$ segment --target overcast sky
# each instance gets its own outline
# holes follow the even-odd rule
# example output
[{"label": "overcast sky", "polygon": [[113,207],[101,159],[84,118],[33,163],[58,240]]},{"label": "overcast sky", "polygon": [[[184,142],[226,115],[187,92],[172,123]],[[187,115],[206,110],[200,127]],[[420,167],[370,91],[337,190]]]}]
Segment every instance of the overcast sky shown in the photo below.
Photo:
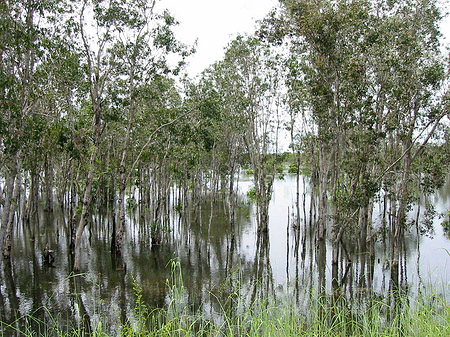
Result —
[{"label": "overcast sky", "polygon": [[174,30],[178,39],[185,43],[193,44],[198,38],[197,53],[189,58],[188,74],[194,77],[211,64],[222,58],[224,49],[233,37],[240,33],[253,33],[256,20],[262,19],[271,9],[277,5],[278,0],[163,0],[158,3],[159,8],[167,8],[181,24]]},{"label": "overcast sky", "polygon": [[[278,4],[278,0],[161,0],[158,4],[159,8],[167,8],[180,23],[175,32],[178,39],[187,44],[192,44],[198,39],[197,53],[188,59],[189,65],[187,69],[190,76],[195,76],[211,64],[222,58],[224,49],[233,37],[240,33],[253,33],[256,21],[261,19],[274,7]],[[440,27],[446,38],[446,42],[450,44],[450,21],[447,17]]]}]

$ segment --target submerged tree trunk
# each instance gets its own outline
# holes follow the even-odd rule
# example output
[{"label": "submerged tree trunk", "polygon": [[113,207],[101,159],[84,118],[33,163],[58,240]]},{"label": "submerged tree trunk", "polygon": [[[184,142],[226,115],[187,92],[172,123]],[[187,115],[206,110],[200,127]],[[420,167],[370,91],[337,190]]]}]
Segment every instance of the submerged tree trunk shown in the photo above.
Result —
[{"label": "submerged tree trunk", "polygon": [[114,249],[115,249],[114,253],[120,254],[122,250],[123,238],[124,231],[125,227],[126,216],[125,207],[125,190],[126,186],[125,179],[123,176],[124,174],[122,171],[120,174],[118,204],[118,210],[119,220],[114,239],[115,243]]},{"label": "submerged tree trunk", "polygon": [[37,221],[38,215],[38,204],[39,192],[38,194],[39,188],[39,175],[33,169],[30,173],[31,183],[29,189],[29,194],[27,199],[26,204],[25,210],[23,216],[23,220],[27,223],[33,222],[33,223]]},{"label": "submerged tree trunk", "polygon": [[[129,78],[130,82],[129,93],[130,102],[128,120],[128,124],[125,136],[125,140],[121,155],[121,159],[119,169],[119,196],[118,200],[119,214],[119,218],[115,240],[115,253],[120,254],[122,250],[122,245],[126,219],[125,214],[125,191],[128,181],[129,175],[127,175],[126,165],[131,139],[131,135],[136,107],[135,86],[134,82],[135,68],[135,63],[132,63],[129,72]],[[135,169],[131,166],[131,170]]]},{"label": "submerged tree trunk", "polygon": [[98,157],[100,142],[101,141],[102,127],[101,112],[98,82],[93,82],[91,89],[91,98],[93,106],[93,110],[92,129],[94,133],[93,141],[90,150],[91,151],[89,160],[88,171],[84,188],[83,194],[81,214],[75,235],[74,246],[74,264],[73,268],[75,272],[80,270],[81,239],[84,229],[89,221],[89,214],[92,197],[92,185],[93,185],[96,163]]},{"label": "submerged tree trunk", "polygon": [[83,194],[81,215],[79,220],[77,229],[75,234],[74,249],[74,262],[73,269],[76,273],[80,271],[81,244],[81,238],[85,227],[89,221],[89,212],[91,201],[91,193],[93,181],[95,160],[97,156],[97,150],[93,150],[91,154],[89,164],[89,169]]},{"label": "submerged tree trunk", "polygon": [[407,148],[403,161],[403,172],[399,190],[399,196],[397,214],[394,223],[395,227],[392,239],[391,248],[392,255],[391,260],[391,276],[392,290],[397,294],[399,290],[399,267],[401,248],[401,243],[403,236],[406,223],[406,211],[408,200],[408,182],[410,173],[411,161],[411,153],[409,149],[410,147],[410,142],[406,142],[403,148]]},{"label": "submerged tree trunk", "polygon": [[53,172],[53,168],[52,159],[48,153],[46,157],[44,164],[45,184],[45,206],[44,210],[47,212],[52,212],[53,210],[53,176],[54,176]]},{"label": "submerged tree trunk", "polygon": [[19,155],[17,152],[11,159],[8,165],[7,175],[6,180],[6,190],[5,205],[3,210],[2,219],[1,237],[2,253],[5,260],[10,258],[12,242],[12,232],[14,219],[17,203],[17,197],[18,197],[21,185],[20,173],[18,173],[18,159]]},{"label": "submerged tree trunk", "polygon": [[235,181],[234,183],[235,177],[235,166],[234,162],[231,166],[228,196],[228,206],[229,220],[231,231],[232,238],[234,241],[235,231],[235,227],[236,205],[236,201]]},{"label": "submerged tree trunk", "polygon": [[329,170],[326,152],[325,148],[322,144],[320,148],[319,159],[319,194],[318,225],[317,223],[318,231],[317,236],[318,240],[324,240],[325,236],[327,223],[328,199],[327,193],[328,191],[328,176]]},{"label": "submerged tree trunk", "polygon": [[[92,139],[89,143],[89,153],[90,151],[86,180],[84,187],[81,214],[75,235],[74,250],[74,271],[80,271],[81,239],[85,227],[89,221],[89,214],[92,197],[92,188],[95,170],[97,163],[103,130],[103,124],[102,120],[103,114],[102,105],[103,99],[102,95],[106,84],[107,77],[109,73],[108,65],[102,64],[105,51],[105,43],[108,38],[106,33],[102,38],[101,48],[94,53],[92,52],[89,39],[85,34],[84,13],[87,3],[85,2],[81,9],[80,18],[80,34],[86,56],[89,88],[89,96],[92,114],[92,119],[90,127],[92,134]],[[104,65],[107,69],[102,69]]]}]

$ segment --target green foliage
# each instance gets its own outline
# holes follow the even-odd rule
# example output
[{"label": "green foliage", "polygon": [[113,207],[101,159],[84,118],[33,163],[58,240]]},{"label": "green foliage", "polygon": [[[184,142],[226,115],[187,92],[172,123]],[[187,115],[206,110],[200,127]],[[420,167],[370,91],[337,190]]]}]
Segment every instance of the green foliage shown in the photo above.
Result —
[{"label": "green foliage", "polygon": [[183,208],[184,208],[182,203],[180,202],[175,205],[175,210],[180,214],[182,214]]},{"label": "green foliage", "polygon": [[[425,194],[432,194],[445,180],[450,160],[445,140],[447,132],[437,129],[448,108],[443,84],[448,75],[445,69],[445,59],[438,45],[438,21],[442,18],[436,1],[331,1],[283,0],[281,13],[274,13],[263,23],[262,35],[278,44],[282,37],[289,44],[290,54],[284,62],[286,74],[287,98],[290,120],[286,127],[291,134],[292,150],[301,151],[301,163],[318,187],[328,188],[329,200],[334,204],[335,226],[358,222],[356,210],[369,206],[382,187],[392,201],[401,205],[401,210],[410,210],[418,184]],[[428,206],[426,215],[427,221],[421,225],[423,234],[432,232],[431,222],[432,212]],[[292,163],[288,171],[297,172],[297,166]],[[311,125],[311,130],[304,130]]]},{"label": "green foliage", "polygon": [[422,155],[415,164],[415,169],[421,176],[421,186],[425,194],[430,194],[435,190],[443,186],[445,182],[450,165],[450,155],[445,144],[441,145],[435,145],[431,144],[426,147]]},{"label": "green foliage", "polygon": [[127,199],[126,206],[129,211],[134,211],[136,210],[138,205],[136,199],[135,200],[134,196],[130,195]]},{"label": "green foliage", "polygon": [[446,214],[441,215],[445,218],[446,218],[441,224],[441,225],[446,236],[450,238],[450,211],[449,209],[446,213]]},{"label": "green foliage", "polygon": [[296,164],[295,163],[291,163],[289,166],[288,171],[288,173],[297,173],[298,169]]},{"label": "green foliage", "polygon": [[251,187],[247,193],[247,197],[252,201],[256,201],[257,196],[256,192],[256,188],[254,187],[252,187],[252,189]]},{"label": "green foliage", "polygon": [[147,325],[149,319],[150,313],[149,309],[147,307],[142,298],[142,289],[136,281],[137,280],[133,280],[133,288],[135,296],[136,297],[135,302],[134,311],[137,318],[137,322],[136,326],[134,330],[138,332],[138,335],[148,330]]}]

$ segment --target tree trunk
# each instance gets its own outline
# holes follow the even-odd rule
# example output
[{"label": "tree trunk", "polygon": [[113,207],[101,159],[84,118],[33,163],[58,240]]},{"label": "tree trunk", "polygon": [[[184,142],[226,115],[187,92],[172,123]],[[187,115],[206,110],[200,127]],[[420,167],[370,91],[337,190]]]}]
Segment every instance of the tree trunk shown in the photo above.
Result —
[{"label": "tree trunk", "polygon": [[328,174],[329,170],[325,147],[321,145],[319,156],[320,156],[319,165],[319,196],[318,227],[318,240],[324,240],[326,231],[327,221],[326,221],[328,206],[328,199],[327,195],[328,185]]},{"label": "tree trunk", "polygon": [[121,253],[123,240],[123,236],[125,225],[126,218],[125,209],[125,190],[126,186],[125,182],[125,178],[123,177],[124,173],[121,172],[120,176],[118,205],[119,211],[119,219],[115,239],[115,253]]},{"label": "tree trunk", "polygon": [[38,217],[38,209],[39,187],[39,176],[34,170],[30,172],[31,183],[29,190],[29,194],[26,205],[24,214],[23,215],[23,220],[28,223],[32,222],[36,222]]},{"label": "tree trunk", "polygon": [[53,171],[53,167],[51,159],[49,155],[47,154],[44,165],[45,181],[45,206],[44,210],[47,212],[53,212],[53,175],[54,177]]},{"label": "tree trunk", "polygon": [[119,167],[119,206],[119,218],[115,241],[115,253],[120,254],[122,249],[123,236],[125,228],[126,217],[125,216],[125,191],[128,181],[126,166],[131,139],[131,134],[136,107],[135,86],[134,81],[135,65],[133,62],[129,73],[130,79],[129,95],[130,103],[128,121],[124,145],[122,149],[120,166]]},{"label": "tree trunk", "polygon": [[[391,250],[392,254],[391,261],[391,276],[392,290],[397,294],[399,290],[399,266],[401,245],[401,241],[403,237],[404,229],[406,222],[406,213],[408,194],[408,182],[410,173],[411,161],[411,151],[407,150],[403,160],[403,172],[399,192],[400,197],[399,200],[399,204],[395,221],[395,228],[392,240],[392,246]],[[411,141],[406,141],[404,145],[404,149],[410,149]]]},{"label": "tree trunk", "polygon": [[1,237],[0,238],[0,243],[3,249],[3,242],[11,208],[11,203],[13,198],[13,194],[16,176],[16,171],[14,167],[10,167],[6,172],[6,179],[5,188],[6,192],[4,200],[4,204],[2,216],[2,225],[0,233]]},{"label": "tree trunk", "polygon": [[234,164],[231,165],[230,175],[228,200],[228,204],[229,220],[231,231],[232,236],[234,239],[235,231],[235,206],[236,200],[235,202],[234,179],[235,171]]},{"label": "tree trunk", "polygon": [[97,155],[97,150],[95,150],[91,153],[89,165],[89,170],[83,195],[81,216],[79,220],[78,226],[75,234],[74,251],[74,264],[73,269],[76,273],[80,271],[81,240],[81,238],[85,227],[89,221],[89,211],[91,200],[91,192],[93,180],[95,160]]},{"label": "tree trunk", "polygon": [[[6,224],[4,221],[3,224],[4,228],[3,229],[4,232],[3,237],[3,247],[2,245],[3,257],[8,260],[11,256],[11,252],[13,232],[14,219],[16,211],[17,204],[18,202],[18,198],[22,183],[21,174],[15,170],[14,175],[18,174],[17,178],[13,179],[13,186],[14,184],[13,190],[12,197],[10,201],[10,205],[9,210],[7,213],[8,216]],[[16,167],[17,169],[17,162]]]},{"label": "tree trunk", "polygon": [[[92,187],[96,162],[98,156],[102,130],[100,105],[95,104],[93,108],[94,114],[93,118],[94,140],[92,145],[90,157],[89,161],[88,174],[87,176],[83,194],[81,215],[75,235],[74,250],[74,264],[73,268],[75,272],[80,272],[80,266],[81,244],[81,238],[85,227],[89,221],[89,213],[92,196]],[[97,100],[93,100],[93,101],[98,103]]]}]

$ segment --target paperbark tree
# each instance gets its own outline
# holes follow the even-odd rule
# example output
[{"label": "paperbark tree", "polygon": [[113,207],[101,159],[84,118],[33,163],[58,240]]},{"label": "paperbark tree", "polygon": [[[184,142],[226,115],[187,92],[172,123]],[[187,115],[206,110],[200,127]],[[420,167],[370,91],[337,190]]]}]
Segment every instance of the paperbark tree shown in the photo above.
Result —
[{"label": "paperbark tree", "polygon": [[[121,28],[120,21],[121,7],[115,1],[95,2],[85,0],[79,4],[77,29],[81,42],[81,48],[85,62],[86,79],[88,90],[88,101],[89,113],[91,120],[88,127],[90,135],[88,142],[88,154],[86,166],[87,172],[82,193],[81,208],[81,212],[75,234],[74,239],[74,262],[73,267],[74,271],[80,271],[81,243],[82,235],[85,227],[89,221],[89,214],[92,197],[92,187],[94,179],[95,170],[104,128],[104,120],[105,106],[103,105],[104,99],[104,91],[111,71],[110,62],[110,52],[109,48],[116,29]],[[94,20],[88,20],[95,26],[88,28],[88,24],[87,15]],[[91,36],[93,28],[96,32],[96,36]],[[76,213],[72,216],[77,217]]]},{"label": "paperbark tree", "polygon": [[447,112],[441,100],[441,90],[445,75],[442,55],[439,50],[437,21],[441,18],[436,3],[428,1],[388,1],[384,2],[362,1],[281,1],[285,10],[284,14],[290,25],[282,25],[292,44],[300,47],[296,49],[297,57],[304,60],[298,71],[306,81],[307,95],[312,120],[316,129],[315,141],[319,150],[318,160],[319,200],[318,238],[324,240],[327,218],[333,219],[333,264],[338,264],[339,244],[345,232],[349,237],[357,234],[360,252],[366,252],[368,243],[373,258],[373,246],[375,234],[372,227],[373,200],[381,187],[394,197],[393,204],[397,204],[392,239],[391,271],[393,288],[398,289],[398,265],[401,239],[405,230],[407,210],[411,202],[409,187],[412,163],[418,158]]},{"label": "paperbark tree", "polygon": [[[117,252],[121,251],[126,219],[125,218],[125,190],[136,167],[136,163],[139,157],[139,153],[135,153],[138,149],[142,154],[154,139],[147,138],[141,146],[135,143],[132,147],[133,135],[142,132],[155,135],[154,131],[162,125],[148,124],[140,127],[135,121],[136,115],[146,109],[152,114],[157,112],[167,102],[162,97],[167,94],[164,90],[153,92],[155,96],[161,95],[161,99],[145,101],[147,91],[156,89],[170,73],[178,73],[184,62],[184,58],[193,52],[175,39],[171,28],[178,23],[166,10],[163,14],[158,14],[154,11],[155,1],[132,4],[127,11],[127,29],[119,32],[118,39],[112,50],[114,70],[111,75],[117,80],[109,86],[115,101],[111,104],[118,110],[122,110],[118,117],[125,123],[122,128],[123,139],[119,167],[119,177],[118,181],[119,193],[118,197],[119,215],[118,226],[114,240],[114,248]],[[175,66],[170,67],[166,59],[170,54],[179,56],[180,60]],[[138,158],[134,158],[132,163],[128,162],[131,154],[137,155]],[[165,88],[161,84],[161,89]]]},{"label": "paperbark tree", "polygon": [[268,209],[272,191],[272,186],[276,171],[274,156],[270,157],[269,152],[275,152],[276,136],[276,128],[275,123],[276,111],[280,108],[282,91],[280,89],[280,68],[279,55],[255,37],[246,37],[238,36],[227,48],[222,68],[228,84],[234,94],[234,97],[229,96],[232,100],[232,105],[243,124],[244,128],[241,137],[248,154],[253,171],[254,185],[256,194],[258,231],[267,232],[268,228]]},{"label": "paperbark tree", "polygon": [[42,100],[39,89],[45,82],[45,77],[39,73],[39,66],[46,54],[45,32],[51,32],[51,28],[44,28],[45,24],[40,22],[40,19],[51,18],[58,6],[52,6],[46,1],[23,0],[25,1],[5,1],[0,4],[2,19],[0,34],[0,76],[1,80],[0,97],[1,116],[0,125],[0,140],[2,147],[2,156],[7,191],[4,203],[2,226],[0,233],[0,242],[4,258],[9,258],[12,244],[12,222],[14,218],[19,194],[22,187],[21,173],[23,158],[30,141],[29,134],[40,128],[32,123],[38,113],[38,108]]}]

